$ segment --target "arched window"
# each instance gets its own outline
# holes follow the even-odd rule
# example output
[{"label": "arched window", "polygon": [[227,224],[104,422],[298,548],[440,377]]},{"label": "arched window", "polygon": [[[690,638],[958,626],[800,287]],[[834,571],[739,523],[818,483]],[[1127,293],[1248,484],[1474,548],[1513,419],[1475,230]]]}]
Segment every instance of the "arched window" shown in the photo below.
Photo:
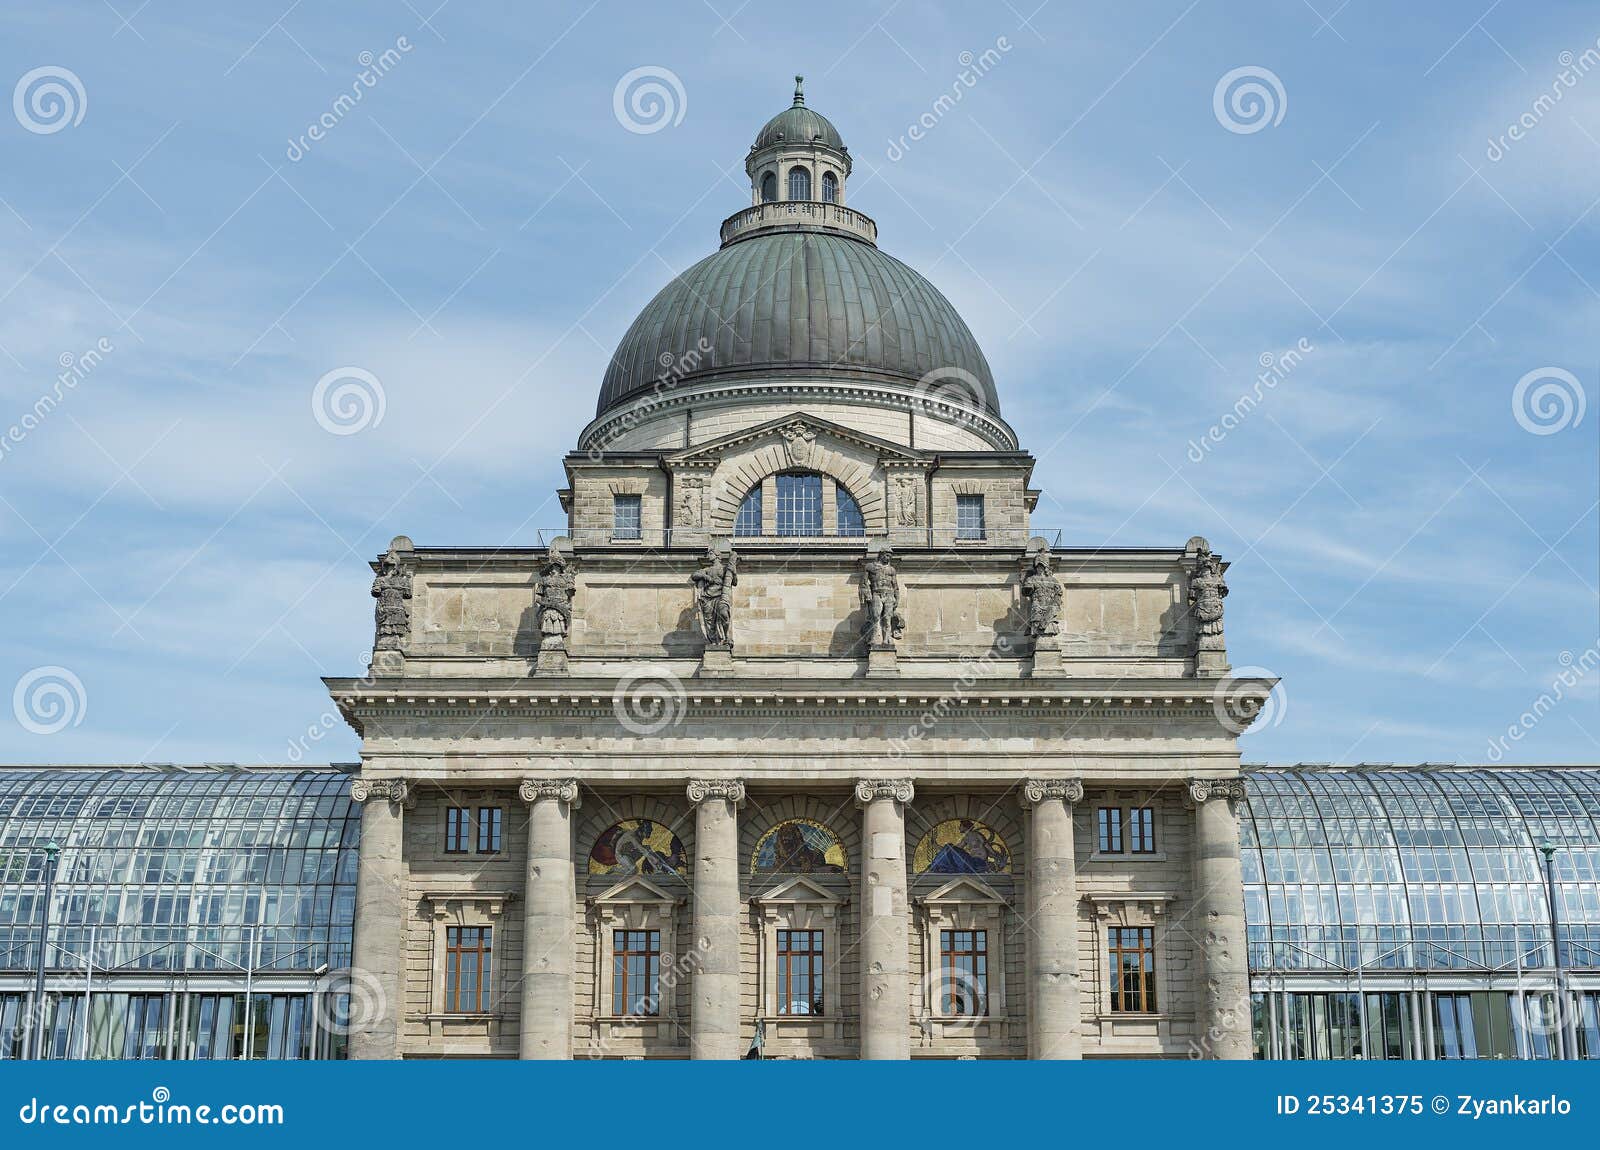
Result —
[{"label": "arched window", "polygon": [[807,201],[811,199],[811,177],[808,170],[800,166],[796,166],[790,170],[788,177],[788,199],[792,201]]},{"label": "arched window", "polygon": [[838,189],[837,177],[831,172],[825,172],[822,178],[821,185],[823,202],[836,203],[838,199],[837,193]]},{"label": "arched window", "polygon": [[769,171],[762,176],[760,187],[760,198],[762,203],[774,202],[778,199],[776,173]]},{"label": "arched window", "polygon": [[823,534],[822,511],[822,485],[820,473],[802,473],[798,474],[781,474],[777,476],[777,536],[819,536]]},{"label": "arched window", "polygon": [[865,532],[864,518],[857,501],[840,485],[836,490],[837,532],[839,536],[863,536]]},{"label": "arched window", "polygon": [[734,525],[734,536],[759,536],[762,531],[763,505],[761,485],[758,483],[750,489],[744,498],[737,513]]}]

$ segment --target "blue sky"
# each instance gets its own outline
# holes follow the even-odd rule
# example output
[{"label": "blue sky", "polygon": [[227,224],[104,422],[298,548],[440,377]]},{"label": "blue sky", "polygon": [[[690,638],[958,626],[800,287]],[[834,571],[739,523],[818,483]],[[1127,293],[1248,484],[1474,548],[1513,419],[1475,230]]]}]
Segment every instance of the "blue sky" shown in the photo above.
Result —
[{"label": "blue sky", "polygon": [[[813,3],[805,8],[709,3],[229,5],[94,0],[13,10],[0,49],[0,75],[15,97],[0,130],[0,686],[48,704],[50,683],[65,684],[67,712],[0,711],[0,759],[12,762],[350,760],[357,741],[329,723],[319,675],[358,673],[372,633],[367,560],[400,531],[428,544],[528,544],[563,520],[553,494],[615,341],[669,277],[713,249],[718,222],[746,202],[741,160],[759,124],[787,104],[794,72],[853,149],[852,204],[878,219],[882,247],[926,273],[966,316],[994,368],[1005,414],[1037,457],[1038,525],[1060,528],[1068,545],[1174,545],[1202,533],[1231,561],[1228,636],[1232,662],[1284,677],[1272,721],[1243,740],[1248,761],[1600,761],[1600,516],[1600,353],[1600,60],[1593,6],[1344,3],[948,4]],[[317,381],[347,366],[372,373],[384,395],[382,418],[353,434],[330,434],[312,411]],[[673,74],[672,115],[658,131],[628,131],[613,110],[617,82],[639,67]],[[1271,356],[1299,358],[1232,426],[1221,426]],[[1230,103],[1236,84],[1256,84],[1265,117]],[[992,49],[991,65],[967,88],[961,63]]]}]

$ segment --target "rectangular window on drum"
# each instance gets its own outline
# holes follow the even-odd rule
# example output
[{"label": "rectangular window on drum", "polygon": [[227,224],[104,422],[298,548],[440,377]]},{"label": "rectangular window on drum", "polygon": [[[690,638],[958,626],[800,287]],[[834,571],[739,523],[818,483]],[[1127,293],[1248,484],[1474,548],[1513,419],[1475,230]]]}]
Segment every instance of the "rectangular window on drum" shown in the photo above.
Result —
[{"label": "rectangular window on drum", "polygon": [[1154,973],[1153,927],[1110,927],[1108,931],[1108,967],[1110,974],[1110,1010],[1117,1013],[1148,1013],[1156,1010],[1156,993]]},{"label": "rectangular window on drum", "polygon": [[823,932],[819,930],[777,930],[777,960],[778,966],[777,1009],[779,1015],[822,1015],[824,1011],[823,988]]},{"label": "rectangular window on drum", "polygon": [[660,931],[652,930],[614,930],[613,935],[613,1012],[619,1016],[652,1017],[659,1014]]},{"label": "rectangular window on drum", "polygon": [[1153,811],[1148,808],[1136,808],[1127,810],[1129,847],[1130,853],[1155,853],[1155,846],[1153,828]]},{"label": "rectangular window on drum", "polygon": [[941,1013],[953,1016],[982,1016],[987,1014],[987,951],[985,930],[940,930],[940,948],[943,983],[941,990]]},{"label": "rectangular window on drum", "polygon": [[957,524],[956,539],[961,540],[983,540],[986,536],[984,505],[984,495],[962,495],[958,494],[956,498]]},{"label": "rectangular window on drum", "polygon": [[637,540],[641,538],[642,520],[642,495],[619,494],[614,496],[614,521],[612,537],[619,540]]},{"label": "rectangular window on drum", "polygon": [[450,926],[447,931],[444,1013],[485,1013],[489,1011],[489,989],[491,942],[491,928]]},{"label": "rectangular window on drum", "polygon": [[1097,809],[1097,853],[1106,854],[1123,853],[1121,809],[1116,807],[1102,807]]}]

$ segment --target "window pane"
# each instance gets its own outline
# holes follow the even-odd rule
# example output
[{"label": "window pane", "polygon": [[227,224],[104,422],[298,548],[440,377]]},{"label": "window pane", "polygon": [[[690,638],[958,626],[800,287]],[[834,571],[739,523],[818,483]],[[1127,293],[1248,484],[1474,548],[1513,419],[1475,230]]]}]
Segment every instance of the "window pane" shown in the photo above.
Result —
[{"label": "window pane", "polygon": [[864,518],[857,502],[843,487],[837,487],[836,492],[836,503],[838,530],[839,536],[863,536],[865,532]]},{"label": "window pane", "polygon": [[777,475],[777,535],[782,536],[820,536],[822,532],[822,489],[821,476],[817,474]]},{"label": "window pane", "polygon": [[957,495],[957,539],[985,539],[984,497],[980,495]]}]

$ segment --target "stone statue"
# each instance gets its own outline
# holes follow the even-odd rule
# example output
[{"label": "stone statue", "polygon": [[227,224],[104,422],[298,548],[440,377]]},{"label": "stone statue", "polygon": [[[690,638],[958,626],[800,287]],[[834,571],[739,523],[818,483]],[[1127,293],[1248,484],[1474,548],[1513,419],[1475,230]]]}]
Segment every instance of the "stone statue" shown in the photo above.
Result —
[{"label": "stone statue", "polygon": [[916,476],[903,475],[895,477],[895,485],[897,509],[897,521],[899,525],[912,527],[920,525],[919,502],[919,480]]},{"label": "stone statue", "polygon": [[541,635],[541,647],[563,647],[571,626],[573,601],[576,588],[576,579],[569,557],[563,552],[552,547],[542,568],[537,590],[537,617]]},{"label": "stone statue", "polygon": [[738,556],[731,548],[724,554],[713,547],[707,549],[704,566],[691,574],[690,580],[695,589],[695,595],[707,647],[732,647],[731,617],[732,601],[732,590],[738,583]]},{"label": "stone statue", "polygon": [[1063,596],[1062,584],[1051,572],[1049,551],[1039,551],[1033,557],[1029,569],[1023,578],[1021,590],[1027,606],[1026,632],[1034,638],[1059,634],[1059,617]]},{"label": "stone statue", "polygon": [[1190,579],[1188,600],[1197,628],[1197,651],[1220,651],[1224,649],[1223,626],[1224,607],[1223,600],[1228,594],[1220,558],[1213,553],[1205,539],[1198,536],[1190,540],[1187,549],[1197,554],[1197,566]]},{"label": "stone statue", "polygon": [[411,622],[412,574],[402,561],[396,548],[392,545],[381,561],[371,589],[372,596],[376,599],[374,650],[402,651],[409,635]]},{"label": "stone statue", "polygon": [[860,601],[867,614],[867,634],[871,645],[875,647],[891,647],[904,633],[904,620],[899,611],[899,587],[892,550],[886,547],[873,554],[869,554],[863,563],[860,587]]}]

